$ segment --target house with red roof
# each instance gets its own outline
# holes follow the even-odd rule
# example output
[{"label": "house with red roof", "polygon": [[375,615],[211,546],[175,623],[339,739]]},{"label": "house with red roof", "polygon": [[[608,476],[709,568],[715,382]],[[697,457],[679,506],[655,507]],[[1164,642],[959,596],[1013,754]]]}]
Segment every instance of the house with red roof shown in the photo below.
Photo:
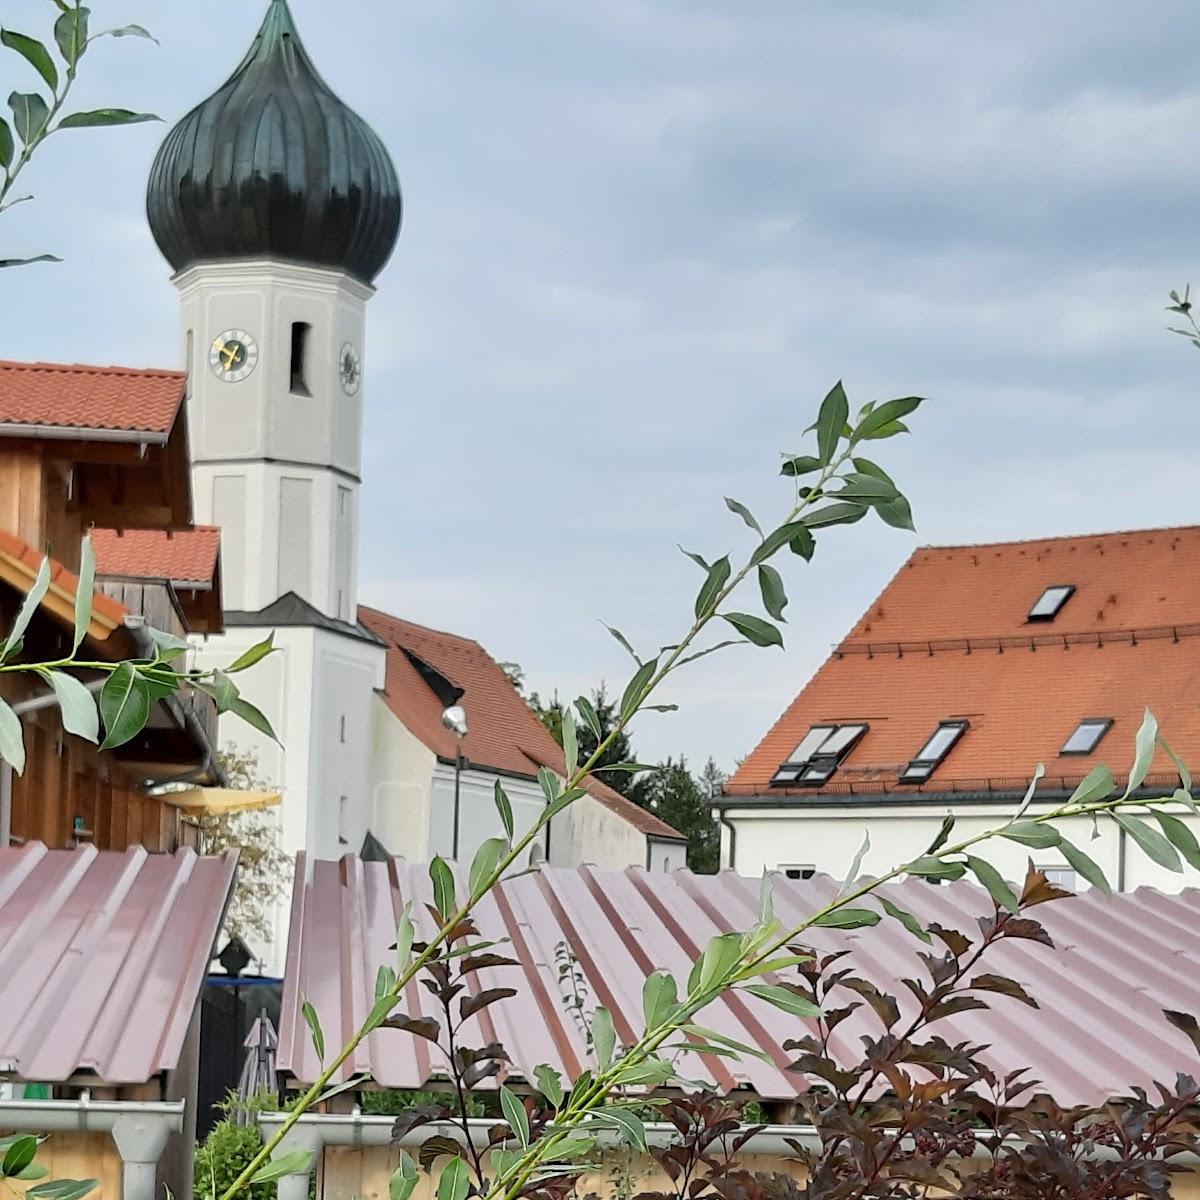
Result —
[{"label": "house with red roof", "polygon": [[[914,553],[731,777],[718,804],[725,864],[754,875],[769,866],[801,879],[815,872],[845,874],[870,829],[871,846],[861,863],[864,871],[883,870],[924,850],[952,811],[958,837],[993,827],[1017,809],[1040,763],[1044,769],[1033,800],[1035,812],[1062,802],[1097,764],[1106,763],[1123,789],[1133,756],[1133,740],[1148,707],[1156,717],[1162,738],[1190,766],[1200,767],[1200,526],[990,544],[921,548]],[[1183,879],[1129,846],[1119,826],[1082,820],[1062,830],[1101,865],[1114,887],[1179,888]],[[1179,787],[1178,770],[1162,749],[1157,749],[1140,790],[1159,795]],[[1034,860],[1063,885],[1084,886],[1057,850],[1033,851]],[[988,855],[1013,876],[1023,870],[1030,850],[1011,842],[995,842]]]}]

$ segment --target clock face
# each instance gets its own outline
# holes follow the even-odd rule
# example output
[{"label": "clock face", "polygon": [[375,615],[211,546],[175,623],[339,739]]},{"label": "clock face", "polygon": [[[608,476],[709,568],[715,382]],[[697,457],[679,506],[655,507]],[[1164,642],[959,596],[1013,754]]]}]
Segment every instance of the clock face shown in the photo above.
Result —
[{"label": "clock face", "polygon": [[339,355],[339,376],[343,390],[348,396],[356,393],[359,387],[361,379],[361,361],[357,351],[351,342],[347,342],[342,345]]},{"label": "clock face", "polygon": [[241,329],[233,328],[220,333],[211,344],[209,355],[210,366],[219,379],[229,382],[238,382],[249,376],[257,364],[259,353],[257,343],[249,333]]}]

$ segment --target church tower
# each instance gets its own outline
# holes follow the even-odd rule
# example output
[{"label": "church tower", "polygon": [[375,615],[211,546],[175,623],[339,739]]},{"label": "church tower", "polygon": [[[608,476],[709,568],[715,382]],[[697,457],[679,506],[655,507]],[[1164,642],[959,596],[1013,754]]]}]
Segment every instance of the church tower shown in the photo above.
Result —
[{"label": "church tower", "polygon": [[293,592],[331,618],[353,622],[356,609],[357,500],[360,476],[364,315],[372,281],[390,257],[400,227],[401,201],[396,174],[382,141],[322,81],[301,43],[285,0],[273,0],[254,43],[231,79],[175,126],[159,150],[149,180],[147,211],[154,238],[173,268],[182,303],[182,334],[192,392],[188,402],[196,516],[225,530],[222,553],[227,608],[254,612]]},{"label": "church tower", "polygon": [[[357,620],[357,552],[365,351],[365,308],[400,233],[401,197],[395,169],[378,135],[330,90],[306,53],[285,0],[270,0],[265,19],[247,54],[228,81],[171,129],[154,160],[147,191],[147,217],[157,245],[172,267],[181,302],[181,342],[189,379],[187,404],[196,521],[220,526],[226,633],[197,646],[201,663],[220,667],[272,630],[282,651],[237,679],[247,698],[270,718],[282,745],[247,734],[244,724],[221,731],[255,756],[260,777],[285,791],[280,824],[283,848],[330,858],[361,842],[369,805],[370,702],[383,677],[383,647]],[[272,945],[259,948],[270,967],[282,962],[285,914],[279,913]]]}]

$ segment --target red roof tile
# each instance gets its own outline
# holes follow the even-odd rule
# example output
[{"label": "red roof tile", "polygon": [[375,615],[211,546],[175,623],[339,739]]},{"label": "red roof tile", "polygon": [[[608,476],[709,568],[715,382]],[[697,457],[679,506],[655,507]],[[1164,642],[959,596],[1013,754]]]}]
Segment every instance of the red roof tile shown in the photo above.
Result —
[{"label": "red roof tile", "polygon": [[[1118,766],[1126,760],[1145,707],[1155,712],[1166,739],[1187,761],[1200,762],[1200,527],[977,546],[918,549],[737,771],[725,789],[731,795],[807,795],[896,789],[901,772],[942,720],[963,718],[971,724],[921,790],[928,793],[1022,787],[1039,760],[1047,765],[1047,786],[1070,786],[1101,760]],[[816,723],[864,721],[870,728],[821,788],[771,789],[769,780]],[[1059,751],[1080,720],[1111,717],[1115,724],[1090,756],[1062,756]],[[1076,589],[1052,622],[1027,622],[1027,614],[1046,586],[1069,583]],[[1153,764],[1154,782],[1170,783],[1172,766],[1161,752]]]},{"label": "red roof tile", "polygon": [[140,579],[167,580],[176,583],[211,585],[216,572],[220,543],[220,530],[213,526],[196,526],[188,529],[175,531],[94,529],[91,536],[96,560],[97,573],[101,575]]},{"label": "red roof tile", "polygon": [[174,424],[184,395],[185,374],[177,371],[40,363],[28,363],[0,360],[0,434],[4,425],[14,425],[99,431],[104,430],[143,432],[164,441]]},{"label": "red roof tile", "polygon": [[[40,568],[44,555],[36,551],[22,539],[13,534],[0,530],[0,553],[23,566],[27,572],[31,584]],[[97,589],[93,594],[92,614],[112,623],[119,624],[128,614],[126,607]],[[78,577],[55,559],[50,559],[50,589],[59,589],[73,600],[79,582]]]},{"label": "red roof tile", "polygon": [[[1145,888],[1107,898],[1096,889],[1036,909],[1056,947],[1011,938],[989,950],[986,967],[1023,984],[1041,1005],[1034,1027],[1018,1000],[995,996],[990,1009],[957,1013],[938,1022],[934,1031],[951,1042],[984,1042],[986,1061],[1000,1073],[1033,1064],[1032,1076],[1063,1104],[1094,1104],[1194,1068],[1195,1049],[1163,1016],[1162,1008],[1194,1013],[1200,1005],[1200,890],[1165,895]],[[481,938],[506,938],[520,968],[485,968],[478,973],[479,988],[521,986],[521,994],[498,1001],[473,1020],[463,1036],[502,1043],[513,1058],[509,1075],[531,1079],[535,1065],[548,1063],[573,1080],[589,1062],[589,1052],[563,995],[550,947],[567,944],[578,961],[590,1001],[611,1011],[620,1043],[630,1044],[644,1025],[641,990],[649,972],[666,968],[682,981],[710,936],[748,928],[758,911],[759,881],[729,872],[719,874],[544,868],[502,882],[474,911]],[[411,900],[419,937],[429,937],[431,887],[425,867],[400,861],[367,863],[350,856],[339,862],[304,861],[298,866],[279,1035],[279,1067],[303,1082],[312,1082],[321,1069],[299,1006],[308,999],[326,1030],[354,1029],[366,1019],[376,969],[393,958],[396,915]],[[807,1025],[756,997],[732,991],[703,1011],[704,1025],[763,1051],[767,1061],[683,1054],[678,1070],[723,1092],[746,1087],[766,1099],[792,1099],[813,1081],[785,1065],[795,1057],[780,1047]],[[898,999],[906,1018],[915,1011],[903,978],[924,976],[916,954],[924,947],[892,921],[871,928],[808,930],[802,941],[820,952],[849,951],[853,970]],[[362,1071],[388,1088],[423,1088],[432,1077],[445,1081],[445,1064],[427,1042],[403,1030],[383,1029],[365,1039],[342,1069],[343,1078]],[[978,936],[976,918],[993,910],[985,891],[965,881],[938,888],[914,878],[881,891],[925,926],[933,922]],[[774,875],[775,911],[790,926],[835,898],[840,884],[826,876],[794,881]],[[831,1052],[846,1065],[860,1061],[863,1036],[879,1037],[880,1027],[864,1005],[832,1034]],[[423,989],[412,987],[406,995],[410,1015],[422,1016],[429,1002]],[[459,895],[465,890],[465,869],[459,866]]]},{"label": "red roof tile", "polygon": [[[408,657],[409,653],[436,671],[452,685],[463,690],[463,703],[469,714],[469,732],[463,740],[463,752],[473,765],[532,778],[540,765],[558,769],[562,751],[492,657],[476,641],[424,627],[360,605],[360,621],[387,644],[387,662],[384,695],[390,709],[411,733],[442,758],[454,759],[457,739],[440,723],[444,705]],[[679,839],[680,835],[672,827],[596,779],[588,781],[588,792],[599,802],[649,836]]]}]

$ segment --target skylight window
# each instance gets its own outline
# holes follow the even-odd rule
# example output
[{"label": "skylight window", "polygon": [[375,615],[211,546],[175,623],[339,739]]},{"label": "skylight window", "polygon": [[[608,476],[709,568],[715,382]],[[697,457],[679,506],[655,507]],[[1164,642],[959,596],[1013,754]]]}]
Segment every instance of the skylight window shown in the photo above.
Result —
[{"label": "skylight window", "polygon": [[969,726],[969,722],[965,720],[942,721],[899,778],[901,783],[920,783],[929,777],[949,752]]},{"label": "skylight window", "polygon": [[866,723],[851,723],[841,725],[825,724],[812,727],[795,749],[792,755],[779,769],[771,780],[772,784],[785,786],[792,784],[811,786],[820,785],[828,780],[852,748],[868,729]]},{"label": "skylight window", "polygon": [[1046,588],[1030,610],[1027,619],[1031,621],[1052,621],[1075,590],[1075,585],[1054,585]]},{"label": "skylight window", "polygon": [[1086,755],[1092,753],[1113,722],[1112,718],[1091,718],[1081,721],[1069,737],[1060,751],[1060,755]]}]

